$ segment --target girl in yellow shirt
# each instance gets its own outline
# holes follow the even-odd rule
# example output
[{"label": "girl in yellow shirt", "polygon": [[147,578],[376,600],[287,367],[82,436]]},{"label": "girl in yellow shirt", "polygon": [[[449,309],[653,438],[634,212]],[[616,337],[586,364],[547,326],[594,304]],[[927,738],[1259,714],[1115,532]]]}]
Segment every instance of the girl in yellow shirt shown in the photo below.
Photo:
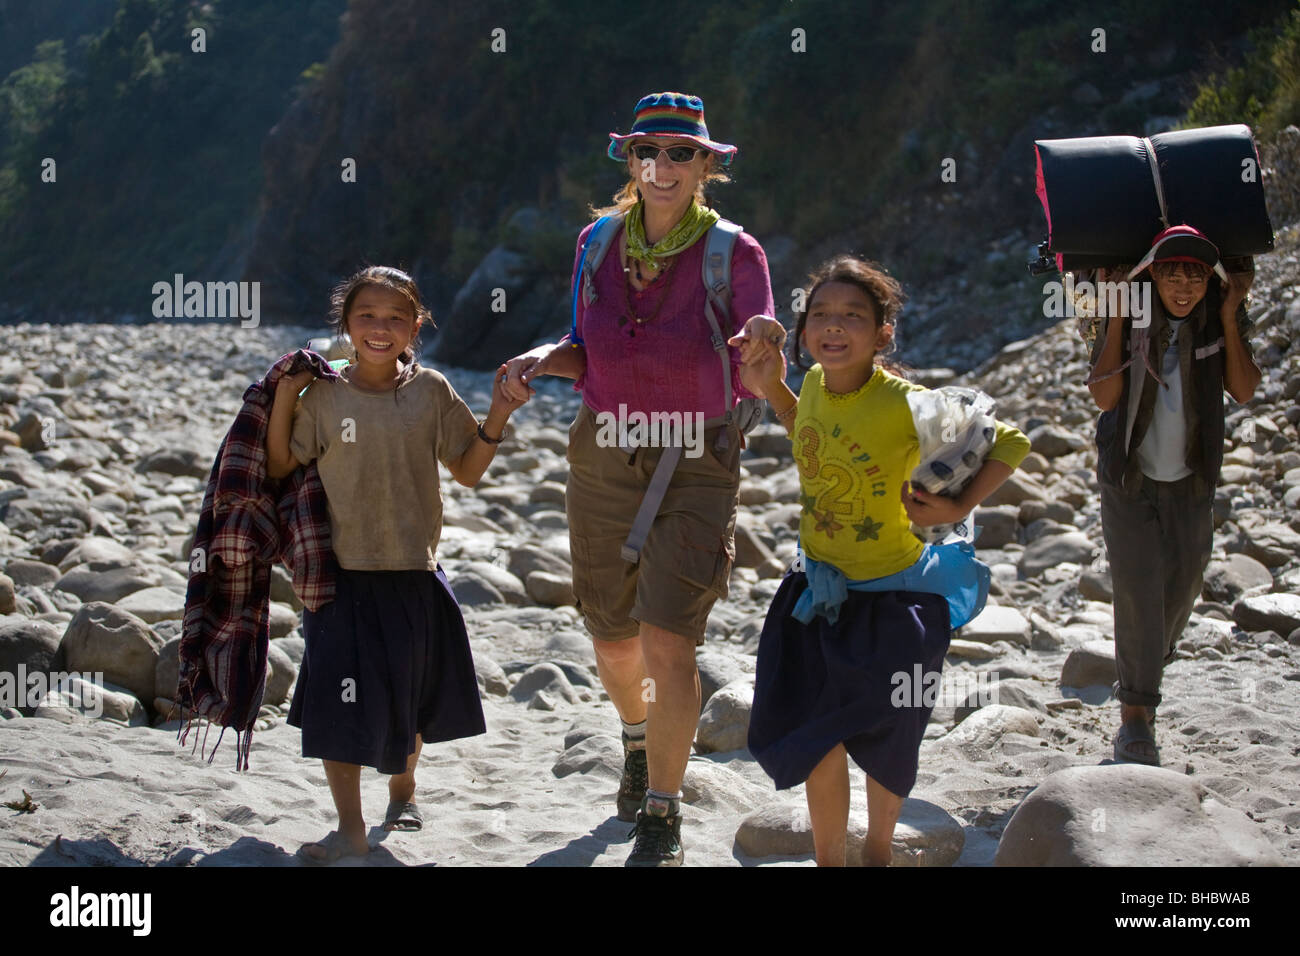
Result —
[{"label": "girl in yellow shirt", "polygon": [[[760,641],[748,747],[781,790],[805,781],[818,865],[844,865],[849,803],[848,755],[866,772],[869,819],[865,861],[872,866],[889,864],[893,831],[904,800],[916,781],[919,747],[934,703],[918,694],[898,694],[900,673],[908,681],[921,672],[937,684],[952,633],[949,606],[943,595],[912,590],[858,590],[855,586],[915,569],[926,548],[909,530],[909,520],[922,527],[958,522],[1002,484],[1029,451],[1029,442],[1018,430],[998,423],[993,448],[979,471],[956,498],[929,494],[906,480],[919,461],[918,437],[906,394],[924,388],[895,374],[877,356],[891,353],[903,296],[899,283],[873,263],[841,255],[812,275],[804,312],[798,316],[791,356],[804,369],[801,348],[814,359],[798,397],[784,384],[780,351],[786,333],[776,320],[756,315],[734,340],[791,438],[801,486],[800,542],[807,567],[789,572],[775,595]],[[833,579],[844,598],[828,608],[819,596],[814,614],[807,609],[813,573],[820,580]]]}]

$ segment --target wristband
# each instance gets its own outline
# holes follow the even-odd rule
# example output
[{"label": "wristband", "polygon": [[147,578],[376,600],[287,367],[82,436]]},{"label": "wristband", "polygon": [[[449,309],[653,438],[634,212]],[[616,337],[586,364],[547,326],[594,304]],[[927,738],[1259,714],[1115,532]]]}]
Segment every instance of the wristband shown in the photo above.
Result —
[{"label": "wristband", "polygon": [[505,438],[504,429],[501,437],[497,438],[492,438],[487,435],[484,429],[484,421],[479,421],[477,428],[477,433],[479,438],[485,442],[490,444],[497,445],[501,443]]}]

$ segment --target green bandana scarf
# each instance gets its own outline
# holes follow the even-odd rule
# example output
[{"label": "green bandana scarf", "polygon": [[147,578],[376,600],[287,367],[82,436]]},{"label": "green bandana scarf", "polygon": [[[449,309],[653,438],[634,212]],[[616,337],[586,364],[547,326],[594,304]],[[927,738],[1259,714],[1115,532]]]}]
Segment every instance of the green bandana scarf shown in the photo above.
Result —
[{"label": "green bandana scarf", "polygon": [[659,264],[656,260],[675,255],[692,245],[721,218],[716,211],[703,207],[693,199],[691,205],[676,225],[661,239],[651,247],[647,242],[644,223],[644,201],[639,202],[629,210],[625,217],[626,245],[627,256],[641,261],[655,268]]}]

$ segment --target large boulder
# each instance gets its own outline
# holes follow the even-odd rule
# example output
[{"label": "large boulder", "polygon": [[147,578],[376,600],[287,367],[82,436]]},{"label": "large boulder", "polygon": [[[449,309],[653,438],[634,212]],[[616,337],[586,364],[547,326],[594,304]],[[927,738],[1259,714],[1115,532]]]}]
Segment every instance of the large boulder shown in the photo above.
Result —
[{"label": "large boulder", "polygon": [[1254,632],[1273,630],[1281,634],[1288,634],[1300,625],[1300,594],[1276,593],[1249,597],[1237,602],[1233,608],[1233,618],[1244,630]]},{"label": "large boulder", "polygon": [[178,694],[179,672],[178,650],[181,638],[177,636],[167,641],[160,649],[155,666],[154,697],[175,700]]},{"label": "large boulder", "polygon": [[1088,600],[1108,603],[1113,603],[1113,584],[1110,569],[1086,568],[1081,574],[1078,587],[1080,595]]},{"label": "large boulder", "polygon": [[103,680],[121,685],[141,700],[152,700],[155,694],[157,664],[164,642],[146,623],[130,613],[101,602],[89,602],[80,608],[69,623],[61,644],[68,670],[103,674]]},{"label": "large boulder", "polygon": [[1028,678],[1010,678],[993,682],[987,686],[978,686],[970,690],[965,699],[954,708],[954,719],[959,723],[983,707],[1000,704],[1043,714],[1048,713],[1045,699],[1049,696],[1046,686],[1039,682]]},{"label": "large boulder", "polygon": [[999,640],[1028,647],[1031,640],[1031,626],[1022,613],[1011,607],[988,604],[980,613],[960,629],[961,639],[980,643],[991,644]]},{"label": "large boulder", "polygon": [[554,574],[546,571],[536,570],[528,573],[525,582],[526,593],[537,603],[549,607],[572,606],[577,603],[572,587],[571,575],[567,572],[563,575]]},{"label": "large boulder", "polygon": [[[908,798],[904,802],[893,836],[891,850],[891,866],[950,867],[961,854],[965,839],[961,823],[935,804],[916,798]],[[748,815],[737,830],[735,840],[737,846],[750,857],[783,856],[807,856],[815,853],[813,834],[806,806],[802,803],[772,804]],[[867,814],[857,809],[849,817],[845,862],[850,866],[861,866],[867,828]]]},{"label": "large boulder", "polygon": [[1046,500],[1047,495],[1041,483],[1031,476],[1016,470],[995,491],[984,500],[983,505],[991,507],[1001,505],[1018,505],[1028,500]]},{"label": "large boulder", "polygon": [[159,585],[160,577],[156,570],[145,566],[137,562],[119,563],[115,561],[96,561],[81,564],[69,569],[56,584],[56,588],[74,595],[84,602],[98,602],[113,604],[132,593]]},{"label": "large boulder", "polygon": [[456,573],[450,582],[454,595],[459,605],[471,607],[482,605],[505,605],[505,599],[501,592],[474,572]]},{"label": "large boulder", "polygon": [[511,688],[507,675],[497,662],[483,654],[474,654],[474,663],[476,674],[476,679],[482,694],[501,696],[507,695]]},{"label": "large boulder", "polygon": [[550,662],[542,662],[531,667],[522,674],[510,692],[510,696],[519,702],[530,702],[538,692],[545,693],[551,700],[560,699],[570,703],[578,702],[578,696],[565,672],[557,664]]},{"label": "large boulder", "polygon": [[1117,676],[1113,641],[1103,640],[1092,640],[1072,649],[1063,663],[1060,680],[1060,685],[1077,688],[1100,685],[1110,686],[1116,680]]},{"label": "large boulder", "polygon": [[297,629],[299,625],[299,615],[291,605],[272,600],[269,605],[269,633],[272,640],[287,636]]},{"label": "large boulder", "polygon": [[1034,712],[1006,704],[990,704],[975,711],[939,739],[942,745],[963,748],[973,748],[982,752],[991,751],[1006,733],[1015,733],[1036,737],[1040,736],[1040,729]]},{"label": "large boulder", "polygon": [[1227,805],[1192,778],[1174,771],[1136,764],[1073,767],[1051,774],[1021,803],[1004,830],[995,858],[995,866],[1114,866],[1179,867],[1283,865],[1262,829],[1242,812]]},{"label": "large boulder", "polygon": [[[33,619],[9,618],[0,623],[0,673],[12,675],[15,682],[21,665],[26,673],[47,672],[61,669],[64,665],[63,656],[60,652],[61,631],[49,622]],[[18,697],[24,696],[24,689],[20,687],[15,689]]]},{"label": "large boulder", "polygon": [[976,542],[980,549],[999,549],[1005,545],[1017,542],[1019,533],[1019,507],[1012,505],[1003,505],[994,507],[979,507],[975,513],[975,525],[980,529]]},{"label": "large boulder", "polygon": [[187,448],[167,447],[150,452],[142,456],[136,465],[135,470],[140,473],[159,472],[175,476],[187,476],[199,478],[208,478],[212,465],[211,456],[196,448]]},{"label": "large boulder", "polygon": [[1274,522],[1251,528],[1244,534],[1244,553],[1270,568],[1281,567],[1300,555],[1300,534],[1288,526],[1277,522]]},{"label": "large boulder", "polygon": [[1019,571],[1027,578],[1037,577],[1046,570],[1063,563],[1088,564],[1097,548],[1084,533],[1069,531],[1064,533],[1047,535],[1031,542],[1026,548],[1019,561]]},{"label": "large boulder", "polygon": [[1222,602],[1234,602],[1244,592],[1253,588],[1271,587],[1273,583],[1272,573],[1262,563],[1245,554],[1230,554],[1224,559],[1211,560],[1203,576],[1203,595],[1210,600]]},{"label": "large boulder", "polygon": [[694,749],[700,753],[738,751],[746,748],[750,714],[752,707],[754,684],[753,677],[745,677],[733,681],[716,691],[705,706],[698,722]]},{"label": "large boulder", "polygon": [[32,715],[69,722],[66,715],[55,711],[68,709],[78,712],[81,716],[93,719],[103,719],[133,727],[146,725],[148,721],[147,713],[142,702],[127,689],[109,682],[101,684],[85,680],[78,676],[70,676],[67,680],[61,681],[46,694]]},{"label": "large boulder", "polygon": [[532,572],[541,571],[561,577],[572,577],[570,564],[552,552],[538,546],[529,544],[521,544],[510,549],[507,559],[507,569],[518,578],[525,581]]},{"label": "large boulder", "polygon": [[47,587],[53,585],[61,575],[57,567],[41,561],[26,559],[15,559],[8,562],[5,568],[5,573],[16,586],[24,586]]},{"label": "large boulder", "polygon": [[459,572],[460,576],[471,575],[477,577],[500,594],[506,603],[517,606],[532,605],[533,601],[528,595],[523,581],[503,567],[488,561],[471,561],[464,565]]},{"label": "large boulder", "polygon": [[135,615],[147,623],[151,624],[166,620],[182,620],[184,616],[185,602],[184,594],[166,587],[149,587],[130,593],[116,602],[116,606]]},{"label": "large boulder", "polygon": [[267,675],[263,700],[263,704],[278,705],[285,701],[297,677],[298,667],[286,651],[280,647],[278,641],[271,641],[268,650]]},{"label": "large boulder", "polygon": [[505,241],[489,251],[454,297],[448,314],[439,320],[440,331],[431,351],[435,364],[478,369],[496,368],[502,356],[521,354],[537,340],[564,326],[568,312],[568,273],[552,271],[555,264],[544,261],[547,247],[558,244],[568,255],[572,255],[572,235],[566,228],[562,236],[532,207],[518,210],[507,223]]},{"label": "large boulder", "polygon": [[746,522],[738,521],[735,528],[734,540],[735,544],[735,567],[756,569],[761,578],[771,578],[783,576],[785,567],[755,532]]},{"label": "large boulder", "polygon": [[616,781],[620,779],[623,771],[625,756],[620,738],[605,734],[595,734],[581,739],[565,750],[553,764],[552,771],[556,777],[564,777],[574,773],[587,774],[595,773]]},{"label": "large boulder", "polygon": [[90,563],[114,563],[120,565],[128,564],[136,560],[136,554],[128,547],[112,539],[99,536],[92,536],[73,543],[55,561],[60,571],[65,572],[78,565]]},{"label": "large boulder", "polygon": [[701,687],[701,706],[706,706],[713,695],[724,686],[745,676],[746,670],[735,655],[711,651],[706,648],[697,653],[696,663]]},{"label": "large boulder", "polygon": [[1048,423],[1031,430],[1028,435],[1033,451],[1049,459],[1056,458],[1086,448],[1088,444],[1087,440],[1062,425]]}]

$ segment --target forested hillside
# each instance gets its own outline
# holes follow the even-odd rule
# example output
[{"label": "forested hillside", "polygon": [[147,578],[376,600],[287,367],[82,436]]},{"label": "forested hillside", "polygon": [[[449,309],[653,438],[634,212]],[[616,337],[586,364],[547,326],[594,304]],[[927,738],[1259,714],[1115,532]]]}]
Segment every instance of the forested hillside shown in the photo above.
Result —
[{"label": "forested hillside", "polygon": [[[305,320],[320,315],[328,285],[363,261],[402,263],[413,270],[440,316],[488,252],[506,241],[523,262],[523,285],[564,278],[576,229],[618,186],[620,170],[603,155],[609,130],[626,130],[636,98],[649,91],[678,88],[702,95],[714,137],[740,145],[732,183],[714,189],[718,207],[764,241],[772,259],[774,284],[784,289],[825,253],[849,248],[880,258],[923,294],[929,327],[954,325],[953,292],[963,291],[959,335],[977,340],[1030,290],[1021,264],[1042,223],[1032,183],[1034,137],[1158,131],[1183,122],[1256,122],[1264,134],[1296,120],[1299,19],[1294,1],[1189,8],[1176,2],[1060,4],[1035,0],[973,4],[955,0],[701,4],[680,0],[634,5],[587,1],[432,3],[422,0],[304,0],[273,4],[242,0],[119,0],[111,23],[86,43],[84,63],[57,57],[48,46],[5,81],[1,248],[10,276],[1,299],[15,315],[51,307],[45,290],[58,288],[58,309],[147,313],[149,284],[178,272],[215,279],[259,279],[267,316]],[[58,158],[58,185],[39,179],[44,156]],[[191,52],[191,33],[206,28],[207,52]]]}]

